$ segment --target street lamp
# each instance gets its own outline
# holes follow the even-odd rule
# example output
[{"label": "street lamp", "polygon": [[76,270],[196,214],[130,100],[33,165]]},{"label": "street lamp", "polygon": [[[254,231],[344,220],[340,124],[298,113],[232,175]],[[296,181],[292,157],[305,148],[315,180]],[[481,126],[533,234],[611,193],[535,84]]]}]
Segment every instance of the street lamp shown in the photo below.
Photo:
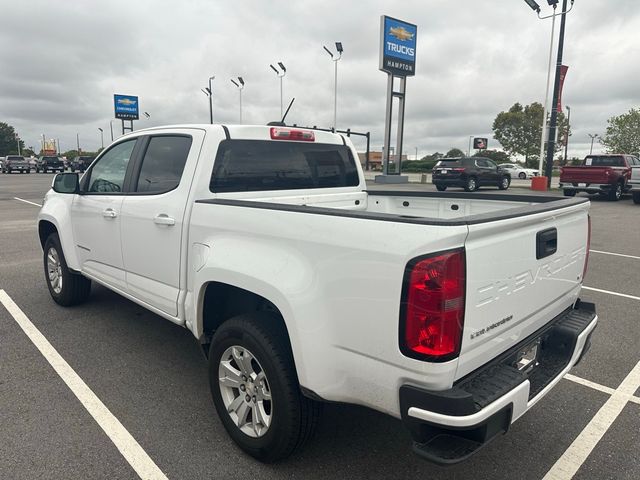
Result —
[{"label": "street lamp", "polygon": [[599,135],[597,134],[588,134],[588,135],[591,139],[590,155],[591,155],[593,151],[593,147],[594,141],[596,138],[599,138]]},{"label": "street lamp", "polygon": [[215,78],[215,76],[211,76],[208,80],[208,87],[206,87],[200,90],[209,98],[210,116],[210,123],[213,124],[213,116],[212,95],[212,82]]},{"label": "street lamp", "polygon": [[113,132],[113,122],[114,121],[110,120],[110,127],[111,139],[112,143],[114,139]]},{"label": "street lamp", "polygon": [[146,111],[144,112],[143,113],[145,117],[146,118],[148,119],[152,116],[147,112]]},{"label": "street lamp", "polygon": [[337,57],[325,46],[323,46],[324,50],[329,54],[335,66],[334,92],[334,114],[333,129],[335,132],[337,125],[337,83],[338,79],[337,72],[338,62],[341,58],[343,53],[343,47],[341,42],[335,42],[336,50],[338,54]]},{"label": "street lamp", "polygon": [[283,78],[286,74],[286,68],[282,62],[277,62],[278,66],[280,67],[281,71],[277,69],[274,65],[270,64],[271,69],[276,73],[280,80],[280,118],[284,117],[283,116]]},{"label": "street lamp", "polygon": [[468,157],[471,157],[471,152],[470,154],[472,144],[472,140],[474,137],[474,135],[470,135],[469,137],[468,150]]},{"label": "street lamp", "polygon": [[[566,8],[566,0],[563,0],[563,8],[561,13],[555,13],[558,4],[560,0],[547,0],[548,4],[553,7],[554,13],[546,16],[540,16],[541,9],[538,3],[534,0],[523,0],[537,13],[538,19],[543,19],[552,18],[552,24],[547,77],[547,81],[545,93],[545,99],[543,107],[543,114],[540,147],[539,170],[542,174],[543,161],[545,154],[545,139],[550,138],[549,144],[551,147],[551,158],[548,162],[547,169],[548,185],[550,185],[550,180],[553,158],[554,141],[550,132],[547,138],[547,113],[553,54],[553,46],[555,34],[555,21],[557,16],[562,16],[561,30],[560,35],[561,39],[558,48],[558,53],[559,63],[556,73],[556,87],[559,87],[560,66],[562,57],[562,51],[564,39],[564,26],[567,13],[573,9],[574,0],[571,0],[571,7],[568,11]],[[555,128],[557,121],[557,104],[551,112],[556,111],[555,116],[552,112],[551,124],[550,128],[553,128],[555,136]],[[555,105],[557,102],[556,89],[554,89]]]},{"label": "street lamp", "polygon": [[103,129],[99,127],[98,128],[99,132],[100,130],[101,140],[101,149],[104,149],[104,144],[103,133]]},{"label": "street lamp", "polygon": [[231,78],[231,82],[238,88],[239,92],[239,123],[242,124],[242,91],[245,85],[243,78],[239,76],[238,78],[237,76],[238,82]]},{"label": "street lamp", "polygon": [[21,153],[20,140],[19,136],[16,132],[15,134],[15,139],[17,142],[18,157],[19,156],[21,156]]}]

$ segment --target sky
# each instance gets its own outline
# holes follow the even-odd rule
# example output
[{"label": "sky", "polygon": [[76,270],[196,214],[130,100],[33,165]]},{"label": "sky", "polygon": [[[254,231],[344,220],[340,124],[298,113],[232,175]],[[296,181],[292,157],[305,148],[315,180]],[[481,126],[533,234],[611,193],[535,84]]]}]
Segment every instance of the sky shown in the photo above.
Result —
[{"label": "sky", "polygon": [[[151,115],[135,122],[134,128],[183,123],[209,123],[209,103],[202,89],[213,75],[214,122],[231,124],[239,122],[239,91],[229,80],[241,75],[247,83],[242,93],[243,123],[262,124],[278,119],[280,112],[279,80],[268,64],[283,62],[288,71],[283,80],[285,108],[292,97],[296,98],[286,123],[330,128],[333,122],[334,64],[322,45],[333,49],[336,41],[342,42],[345,51],[338,65],[337,128],[371,133],[371,150],[380,150],[383,140],[387,74],[378,70],[380,15],[389,15],[418,25],[416,75],[407,79],[404,149],[410,158],[456,147],[466,151],[470,135],[489,137],[489,148],[501,148],[491,135],[494,117],[517,102],[525,104],[544,101],[552,20],[539,20],[523,0],[421,0],[356,2],[325,0],[321,2],[299,1],[139,0],[64,0],[0,0],[0,121],[13,125],[27,146],[39,147],[41,135],[59,140],[63,151],[75,148],[78,135],[83,151],[96,150],[101,144],[99,128],[103,128],[105,145],[111,142],[110,121],[116,138],[121,134],[121,122],[113,117],[113,93],[139,95],[141,111]],[[572,130],[569,157],[588,154],[591,134],[605,134],[607,119],[640,106],[640,11],[635,0],[576,0],[573,11],[568,14],[564,63],[569,66],[562,103],[571,107]],[[544,0],[539,0],[543,15],[552,11]],[[356,139],[359,151],[365,145]]]}]

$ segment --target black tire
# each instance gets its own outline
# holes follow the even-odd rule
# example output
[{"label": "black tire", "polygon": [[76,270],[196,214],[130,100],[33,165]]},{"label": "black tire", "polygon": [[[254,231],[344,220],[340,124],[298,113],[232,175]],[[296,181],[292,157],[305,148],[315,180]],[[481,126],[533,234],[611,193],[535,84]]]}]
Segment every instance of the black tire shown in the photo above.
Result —
[{"label": "black tire", "polygon": [[607,197],[609,201],[619,201],[623,193],[624,189],[623,184],[619,182],[609,190]]},{"label": "black tire", "polygon": [[478,182],[476,177],[469,177],[466,181],[464,188],[466,192],[472,192],[478,189]]},{"label": "black tire", "polygon": [[518,174],[518,178],[523,180],[526,179],[526,174],[525,172],[521,172]]},{"label": "black tire", "polygon": [[[43,258],[45,278],[51,296],[56,303],[63,306],[71,306],[79,304],[87,300],[91,289],[91,281],[84,277],[69,270],[66,263],[60,241],[57,233],[51,233],[47,239],[44,246],[44,253]],[[62,279],[62,284],[59,291],[52,285],[52,281],[49,274],[48,257],[54,250],[59,262],[59,267],[58,274]]]},{"label": "black tire", "polygon": [[443,192],[441,191],[445,191],[447,188],[447,186],[439,184],[437,184],[435,185],[437,190]]},{"label": "black tire", "polygon": [[564,189],[563,192],[564,196],[569,197],[573,197],[576,195],[576,191],[572,189]]},{"label": "black tire", "polygon": [[[284,459],[303,446],[316,429],[321,413],[321,404],[302,395],[287,335],[277,315],[265,312],[256,312],[235,317],[224,322],[215,333],[212,339],[209,357],[209,370],[210,386],[215,407],[226,430],[239,447],[247,453],[262,462],[269,463]],[[223,399],[219,381],[219,373],[220,361],[227,350],[235,346],[248,350],[266,376],[272,400],[268,404],[271,416],[270,424],[261,436],[253,437],[243,432],[228,412]],[[248,391],[244,385],[234,390],[240,397]]]},{"label": "black tire", "polygon": [[632,194],[633,202],[636,204],[640,204],[640,191],[633,191]]},{"label": "black tire", "polygon": [[498,186],[499,189],[502,190],[506,190],[509,188],[511,180],[510,176],[504,175],[506,176],[503,176],[499,185]]}]

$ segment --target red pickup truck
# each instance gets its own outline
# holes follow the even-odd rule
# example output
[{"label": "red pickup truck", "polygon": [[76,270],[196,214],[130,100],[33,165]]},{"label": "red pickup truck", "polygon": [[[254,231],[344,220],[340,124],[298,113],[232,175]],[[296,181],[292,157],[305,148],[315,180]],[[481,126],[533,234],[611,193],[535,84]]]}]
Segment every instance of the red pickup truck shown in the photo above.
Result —
[{"label": "red pickup truck", "polygon": [[623,194],[631,190],[630,179],[632,166],[640,166],[640,160],[632,155],[619,154],[611,155],[588,155],[584,160],[581,166],[564,167],[561,169],[560,186],[566,196],[574,196],[578,192],[607,195],[610,200],[615,201],[619,200]]}]

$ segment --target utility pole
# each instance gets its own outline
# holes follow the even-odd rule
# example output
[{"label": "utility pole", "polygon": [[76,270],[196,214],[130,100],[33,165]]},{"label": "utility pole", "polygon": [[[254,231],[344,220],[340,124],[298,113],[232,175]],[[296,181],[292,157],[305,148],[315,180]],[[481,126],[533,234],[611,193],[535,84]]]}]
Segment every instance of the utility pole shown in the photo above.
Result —
[{"label": "utility pole", "polygon": [[79,133],[77,133],[77,147],[78,155],[80,155],[81,149],[80,151],[79,138]]},{"label": "utility pole", "polygon": [[114,139],[113,130],[113,124],[111,119],[110,121],[110,127],[111,139],[112,143]]},{"label": "utility pole", "polygon": [[591,139],[590,155],[592,155],[593,151],[593,148],[594,140],[600,136],[597,134],[588,134],[588,135]]}]

